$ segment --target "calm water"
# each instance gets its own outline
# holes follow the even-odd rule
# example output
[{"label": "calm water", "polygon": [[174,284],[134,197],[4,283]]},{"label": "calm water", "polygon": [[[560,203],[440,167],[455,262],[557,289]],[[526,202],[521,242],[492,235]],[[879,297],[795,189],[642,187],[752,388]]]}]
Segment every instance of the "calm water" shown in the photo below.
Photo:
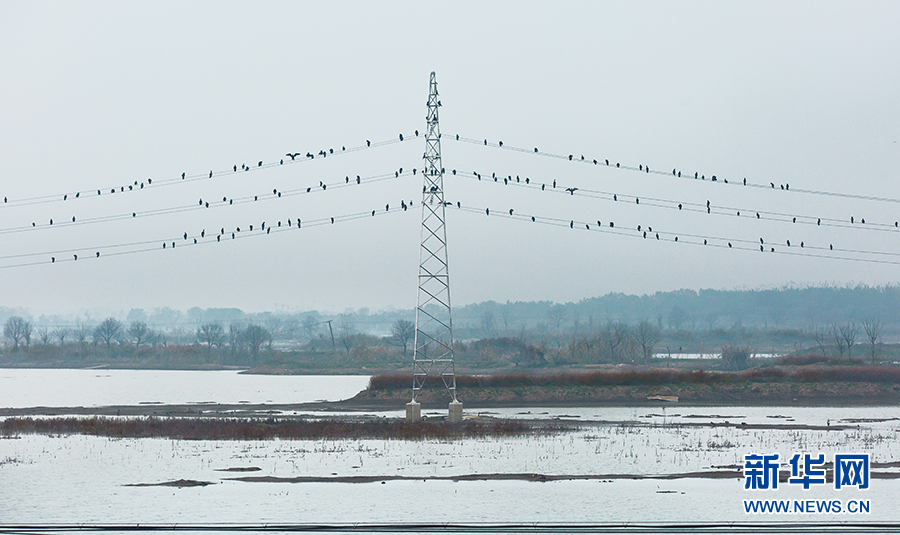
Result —
[{"label": "calm water", "polygon": [[323,400],[334,401],[351,397],[367,386],[369,376],[292,376],[246,375],[233,371],[171,371],[137,370],[0,369],[0,407],[9,408],[36,407],[61,407],[123,405],[135,405],[151,403],[176,404],[205,403],[299,403]]},{"label": "calm water", "polygon": [[[512,481],[424,481],[418,477],[500,473],[587,474],[628,474],[636,477],[678,474],[742,465],[745,453],[780,453],[784,466],[793,452],[870,453],[874,462],[900,462],[900,428],[897,407],[666,407],[511,409],[480,412],[501,416],[605,421],[561,434],[512,438],[408,442],[391,440],[189,441],[158,439],[113,439],[84,436],[28,436],[0,439],[0,523],[57,522],[201,523],[214,522],[444,522],[813,521],[900,521],[900,480],[872,479],[870,490],[834,490],[829,484],[804,491],[800,486],[782,484],[778,491],[744,492],[742,479],[631,479],[540,482]],[[276,403],[350,396],[365,384],[365,377],[338,377],[330,391],[350,394],[308,394],[322,377],[262,378],[217,372],[125,372],[138,394],[67,393],[39,391],[8,397],[9,403],[42,405],[103,404],[105,399],[176,402],[199,401],[269,401]],[[746,515],[741,501],[751,498],[789,500],[869,499],[870,515]],[[220,470],[239,467],[260,469],[249,474],[278,477],[352,475],[404,475],[417,479],[367,483],[252,483],[228,479],[246,474]],[[726,422],[850,425],[849,429],[743,429],[739,427],[685,426],[681,423]],[[15,371],[28,384],[61,384],[51,370]],[[185,488],[128,486],[190,478],[211,483],[206,487]],[[5,386],[13,384],[9,370],[1,370]],[[172,385],[181,384],[199,396],[183,392]],[[238,390],[246,377],[254,387]],[[113,385],[96,377],[95,385]],[[877,470],[898,473],[898,467]],[[93,376],[113,373],[92,371]]]}]

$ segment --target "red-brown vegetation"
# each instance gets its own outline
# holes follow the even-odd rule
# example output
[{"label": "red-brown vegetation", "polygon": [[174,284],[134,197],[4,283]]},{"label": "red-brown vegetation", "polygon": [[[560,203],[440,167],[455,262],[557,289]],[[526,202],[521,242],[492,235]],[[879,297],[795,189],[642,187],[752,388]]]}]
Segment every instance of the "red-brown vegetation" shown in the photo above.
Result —
[{"label": "red-brown vegetation", "polygon": [[44,418],[16,417],[0,421],[0,436],[13,436],[21,434],[77,434],[124,438],[143,438],[156,437],[191,440],[232,440],[285,439],[358,439],[369,438],[409,440],[518,435],[530,432],[534,429],[525,423],[513,420],[479,421],[468,421],[458,424],[425,421],[410,423],[400,420],[384,419],[360,421],[330,419],[326,420],[209,418],[159,418],[153,417],[133,419],[94,417],[90,418]]},{"label": "red-brown vegetation", "polygon": [[[458,375],[456,379],[458,388],[499,388],[545,386],[549,387],[568,386],[607,386],[701,384],[707,385],[744,383],[837,382],[900,383],[900,368],[892,367],[839,366],[835,367],[817,366],[800,366],[793,368],[761,368],[732,372],[716,372],[663,369],[576,372],[538,375],[518,374],[472,375]],[[411,390],[411,380],[409,374],[384,374],[374,376],[369,380],[369,391]],[[427,386],[442,386],[438,380]]]}]

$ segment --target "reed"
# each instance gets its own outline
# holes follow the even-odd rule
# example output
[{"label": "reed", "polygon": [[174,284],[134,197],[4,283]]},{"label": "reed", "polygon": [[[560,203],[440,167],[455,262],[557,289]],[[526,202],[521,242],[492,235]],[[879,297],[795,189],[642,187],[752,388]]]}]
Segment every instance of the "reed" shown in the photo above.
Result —
[{"label": "reed", "polygon": [[451,439],[469,437],[487,437],[520,435],[537,431],[533,427],[516,420],[468,421],[458,424],[423,421],[415,423],[389,419],[358,421],[333,419],[316,420],[267,418],[263,419],[218,418],[162,418],[154,417],[129,419],[100,417],[86,418],[65,417],[51,418],[13,417],[0,421],[0,436],[9,437],[24,434],[70,435],[75,434],[122,438],[165,438],[189,440],[250,440],[273,439],[395,439],[400,440]]},{"label": "reed", "polygon": [[[633,385],[646,385],[650,386],[684,384],[729,384],[749,382],[774,383],[781,382],[847,382],[900,383],[900,367],[836,366],[806,365],[793,367],[769,367],[730,372],[718,372],[659,369],[651,369],[612,371],[600,370],[596,371],[530,375],[525,374],[457,375],[456,379],[458,388],[582,387]],[[370,377],[369,391],[393,391],[411,388],[411,377],[407,374],[383,374]],[[439,380],[426,384],[426,388],[441,386]]]}]

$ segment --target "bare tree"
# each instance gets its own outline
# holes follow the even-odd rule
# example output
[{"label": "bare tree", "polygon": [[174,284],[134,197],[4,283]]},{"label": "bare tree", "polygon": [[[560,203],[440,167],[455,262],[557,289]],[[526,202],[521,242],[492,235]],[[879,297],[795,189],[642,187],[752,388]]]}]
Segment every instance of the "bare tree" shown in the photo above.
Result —
[{"label": "bare tree", "polygon": [[840,327],[836,324],[832,324],[831,331],[832,329],[832,338],[839,352],[840,357],[843,358],[845,347],[845,340],[843,336],[841,331],[842,327]]},{"label": "bare tree", "polygon": [[69,328],[62,327],[58,327],[53,331],[53,335],[59,342],[60,348],[64,347],[66,338],[69,336],[70,332]]},{"label": "bare tree", "polygon": [[867,320],[864,320],[863,325],[865,332],[870,344],[870,352],[873,364],[876,364],[876,349],[877,341],[881,333],[884,326],[883,322],[876,319],[871,319]]},{"label": "bare tree", "polygon": [[354,343],[354,335],[356,332],[355,327],[350,317],[345,314],[339,315],[337,330],[338,328],[338,340],[345,349],[348,355],[350,352]]},{"label": "bare tree", "polygon": [[77,323],[74,331],[73,332],[74,337],[78,341],[80,350],[83,351],[85,347],[86,341],[91,332],[91,328],[86,325],[79,323]]},{"label": "bare tree", "polygon": [[555,304],[549,309],[548,314],[551,320],[555,326],[557,332],[560,330],[562,322],[566,319],[567,315],[567,309],[565,305],[559,304]]},{"label": "bare tree", "polygon": [[243,330],[241,326],[235,323],[230,323],[228,331],[228,341],[231,357],[233,361],[236,357],[240,346],[242,342],[242,338],[241,334]]},{"label": "bare tree", "polygon": [[632,331],[632,335],[635,341],[641,348],[642,352],[643,362],[648,362],[652,356],[656,345],[659,341],[661,336],[660,331],[651,323],[645,319],[638,324]]},{"label": "bare tree", "polygon": [[38,335],[42,345],[49,345],[52,339],[52,335],[48,327],[39,327],[38,330]]},{"label": "bare tree", "polygon": [[[18,351],[20,341],[23,341],[27,338],[30,338],[31,323],[18,316],[11,316],[6,322],[4,326],[4,336],[8,339],[12,340],[14,345],[13,350],[14,352]],[[29,334],[26,336],[26,332]]]},{"label": "bare tree", "polygon": [[676,331],[681,330],[681,326],[688,320],[687,314],[684,309],[676,305],[670,311],[668,317],[668,323],[670,328]]},{"label": "bare tree", "polygon": [[141,321],[133,321],[128,328],[127,334],[129,338],[134,344],[137,349],[142,343],[147,342],[152,336],[152,331],[148,328],[147,324]]},{"label": "bare tree", "polygon": [[497,328],[496,319],[492,311],[487,310],[482,313],[480,320],[481,320],[481,326],[482,336],[487,338],[488,337],[496,336],[497,332]]},{"label": "bare tree", "polygon": [[851,322],[840,327],[840,334],[844,341],[847,348],[848,358],[852,358],[852,348],[859,334],[859,328],[855,323]]},{"label": "bare tree", "polygon": [[623,323],[608,321],[606,325],[601,332],[601,336],[608,352],[607,357],[610,362],[618,362],[618,358],[616,352],[617,348],[628,338],[629,332],[628,326]]},{"label": "bare tree", "polygon": [[225,336],[223,326],[218,322],[202,324],[197,331],[197,337],[200,342],[207,344],[208,358],[210,358],[213,345],[214,346],[221,346]]},{"label": "bare tree", "polygon": [[392,327],[392,335],[391,337],[394,344],[403,348],[403,355],[405,356],[407,352],[407,347],[410,340],[414,338],[415,334],[415,324],[411,321],[400,319],[395,322]]},{"label": "bare tree", "polygon": [[246,343],[250,350],[251,356],[254,363],[258,363],[259,351],[262,345],[268,341],[271,337],[270,333],[264,328],[258,325],[250,324],[242,331],[241,338],[245,344]]},{"label": "bare tree", "polygon": [[303,329],[306,333],[309,340],[313,339],[315,335],[316,328],[319,324],[314,316],[308,315],[303,319],[302,324]]},{"label": "bare tree", "polygon": [[109,317],[101,322],[93,331],[93,336],[95,343],[104,342],[108,348],[111,346],[112,342],[120,336],[122,332],[122,324],[117,320],[111,317]]},{"label": "bare tree", "polygon": [[828,350],[829,334],[826,329],[822,328],[816,328],[813,334],[818,348],[821,356],[828,357]]}]

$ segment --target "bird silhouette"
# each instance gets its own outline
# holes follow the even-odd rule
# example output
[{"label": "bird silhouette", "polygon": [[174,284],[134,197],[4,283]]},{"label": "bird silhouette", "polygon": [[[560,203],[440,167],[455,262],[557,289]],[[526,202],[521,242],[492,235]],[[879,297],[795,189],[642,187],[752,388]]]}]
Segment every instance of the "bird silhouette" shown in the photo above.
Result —
[{"label": "bird silhouette", "polygon": [[356,178],[356,183],[359,184],[360,184],[361,180],[359,176],[359,174]]},{"label": "bird silhouette", "polygon": [[292,161],[297,157],[295,156],[298,156],[302,153],[287,153],[286,156],[290,157]]},{"label": "bird silhouette", "polygon": [[212,178],[213,174],[213,173],[212,169],[209,173],[209,178]]},{"label": "bird silhouette", "polygon": [[556,188],[556,181],[554,178],[553,184],[553,188]]},{"label": "bird silhouette", "polygon": [[334,217],[331,217],[331,223],[334,224]]},{"label": "bird silhouette", "polygon": [[458,209],[461,209],[461,202],[458,201],[457,204]]},{"label": "bird silhouette", "polygon": [[513,209],[509,209],[509,215],[512,216],[514,211]]},{"label": "bird silhouette", "polygon": [[399,140],[402,141],[403,141],[403,137],[402,132],[399,136]]},{"label": "bird silhouette", "polygon": [[185,179],[185,175],[187,175],[183,172],[181,177],[183,181]]},{"label": "bird silhouette", "polygon": [[236,163],[233,168],[233,171],[236,172],[237,168]]},{"label": "bird silhouette", "polygon": [[74,257],[74,259],[76,262],[78,257],[76,253],[75,255],[73,255]]},{"label": "bird silhouette", "polygon": [[541,189],[543,192],[545,189],[545,184],[542,184]]},{"label": "bird silhouette", "polygon": [[833,244],[830,244],[830,250],[833,250]]},{"label": "bird silhouette", "polygon": [[852,215],[850,219],[851,223],[852,225],[854,222],[854,218]]},{"label": "bird silhouette", "polygon": [[731,242],[728,242],[728,247],[731,248],[732,248],[732,246]]},{"label": "bird silhouette", "polygon": [[489,208],[486,208],[486,215],[489,215]]},{"label": "bird silhouette", "polygon": [[371,146],[371,142],[368,140],[366,140],[366,146],[369,147]]},{"label": "bird silhouette", "polygon": [[574,228],[574,220],[571,220],[570,223],[570,228]]},{"label": "bird silhouette", "polygon": [[745,186],[747,185],[747,181],[746,178],[743,178],[743,185]]},{"label": "bird silhouette", "polygon": [[609,224],[609,226],[610,228],[614,228],[614,222],[611,221]]},{"label": "bird silhouette", "polygon": [[498,142],[499,146],[500,147],[502,147],[503,146],[503,142],[501,141]]},{"label": "bird silhouette", "polygon": [[220,242],[221,240],[221,235],[217,235],[217,242]]},{"label": "bird silhouette", "polygon": [[574,192],[578,190],[578,188],[574,187],[569,187],[571,188],[566,188],[566,191],[570,192],[570,195],[574,195]]},{"label": "bird silhouette", "polygon": [[531,216],[531,221],[534,222],[535,222],[535,217],[533,216]]},{"label": "bird silhouette", "polygon": [[790,241],[791,240],[786,240],[786,244],[789,248],[791,246]]},{"label": "bird silhouette", "polygon": [[678,205],[678,209],[681,210],[682,210],[682,205],[680,202]]},{"label": "bird silhouette", "polygon": [[614,194],[613,199],[615,201],[617,201],[617,194]]},{"label": "bird silhouette", "polygon": [[642,171],[643,171],[643,165],[641,164],[639,164],[639,170]]},{"label": "bird silhouette", "polygon": [[819,217],[817,220],[817,226],[820,226],[821,224],[821,220]]},{"label": "bird silhouette", "polygon": [[51,263],[55,263],[55,257],[51,257]]}]

